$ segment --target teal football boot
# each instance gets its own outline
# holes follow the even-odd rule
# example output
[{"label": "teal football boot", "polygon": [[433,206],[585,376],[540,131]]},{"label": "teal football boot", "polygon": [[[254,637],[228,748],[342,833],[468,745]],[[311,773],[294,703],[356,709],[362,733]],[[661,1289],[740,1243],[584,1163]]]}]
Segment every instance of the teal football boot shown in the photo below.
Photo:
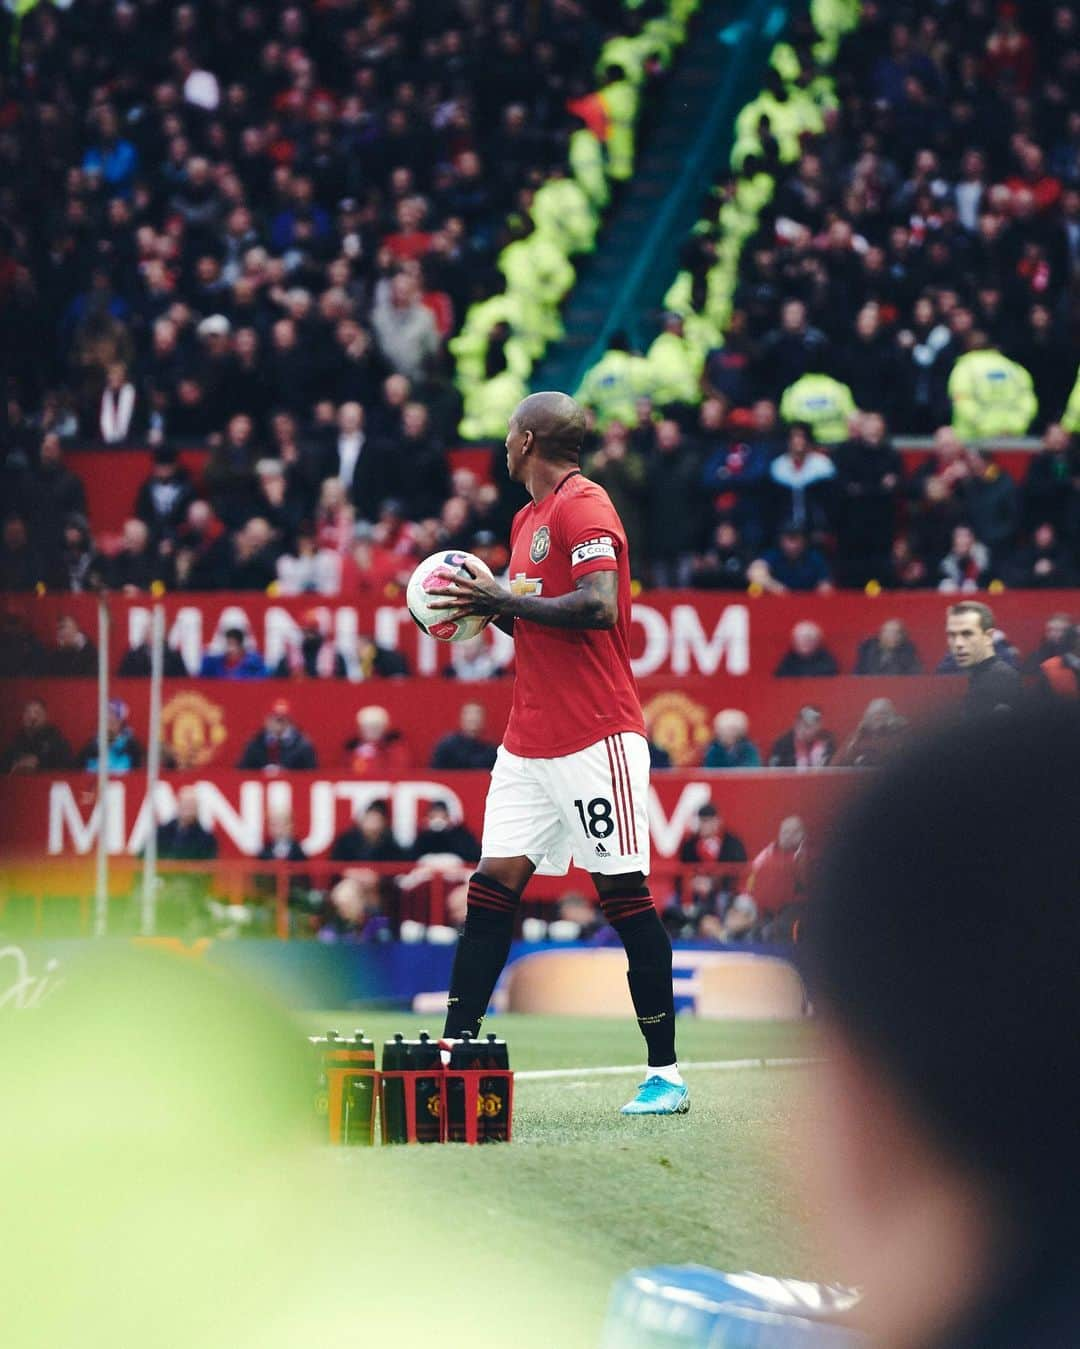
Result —
[{"label": "teal football boot", "polygon": [[684,1084],[676,1085],[657,1075],[652,1075],[640,1084],[636,1096],[621,1108],[620,1114],[629,1115],[664,1115],[683,1114],[689,1111],[690,1105],[688,1087]]}]

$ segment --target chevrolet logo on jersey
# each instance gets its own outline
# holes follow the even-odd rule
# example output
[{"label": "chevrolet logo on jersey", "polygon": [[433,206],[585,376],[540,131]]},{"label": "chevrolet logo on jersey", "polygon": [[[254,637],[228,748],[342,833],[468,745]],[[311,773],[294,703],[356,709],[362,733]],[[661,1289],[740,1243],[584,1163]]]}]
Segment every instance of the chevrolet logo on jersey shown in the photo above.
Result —
[{"label": "chevrolet logo on jersey", "polygon": [[524,572],[520,572],[511,579],[509,588],[512,594],[518,596],[541,595],[543,582],[540,578],[528,578]]}]

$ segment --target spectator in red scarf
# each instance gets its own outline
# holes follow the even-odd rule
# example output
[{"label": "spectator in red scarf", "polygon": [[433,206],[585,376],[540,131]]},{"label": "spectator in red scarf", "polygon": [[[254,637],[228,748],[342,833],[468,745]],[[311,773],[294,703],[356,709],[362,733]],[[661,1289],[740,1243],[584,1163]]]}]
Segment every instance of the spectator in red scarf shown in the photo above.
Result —
[{"label": "spectator in red scarf", "polygon": [[768,762],[769,767],[805,769],[823,767],[829,764],[835,750],[834,736],[823,727],[823,715],[820,709],[810,704],[799,709],[792,728],[777,739],[772,746]]},{"label": "spectator in red scarf", "polygon": [[1032,41],[1018,26],[1019,6],[1011,0],[1002,0],[997,9],[997,21],[986,42],[984,65],[984,75],[989,85],[1000,87],[1011,94],[1026,94],[1031,88],[1036,72],[1036,55]]},{"label": "spectator in red scarf", "polygon": [[345,743],[346,762],[351,771],[360,776],[373,777],[395,777],[407,771],[411,765],[411,755],[406,741],[400,732],[392,728],[389,713],[385,708],[377,705],[367,705],[356,713],[357,734]]},{"label": "spectator in red scarf", "polygon": [[938,589],[944,593],[971,592],[983,589],[991,578],[989,549],[976,538],[973,530],[968,525],[960,525],[953,529],[951,549],[942,560],[939,567],[941,579]]},{"label": "spectator in red scarf", "polygon": [[1074,625],[1066,632],[1061,653],[1044,661],[1039,668],[1044,687],[1056,696],[1071,699],[1080,699],[1080,625]]},{"label": "spectator in red scarf", "polygon": [[268,774],[315,769],[318,765],[315,748],[293,722],[291,706],[286,699],[278,699],[272,705],[264,726],[248,743],[237,765],[239,769],[260,770]]},{"label": "spectator in red scarf", "polygon": [[684,839],[679,852],[679,861],[688,864],[700,863],[706,865],[719,862],[745,862],[747,855],[743,842],[738,836],[726,829],[725,821],[713,803],[707,802],[698,811],[696,828]]}]

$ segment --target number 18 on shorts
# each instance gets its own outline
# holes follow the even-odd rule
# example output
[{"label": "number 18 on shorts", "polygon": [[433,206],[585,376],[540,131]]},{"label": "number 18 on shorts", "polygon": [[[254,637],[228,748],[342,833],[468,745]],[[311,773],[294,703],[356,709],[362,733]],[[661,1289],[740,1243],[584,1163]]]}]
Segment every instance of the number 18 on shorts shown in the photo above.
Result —
[{"label": "number 18 on shorts", "polygon": [[519,757],[499,747],[486,802],[482,849],[484,857],[528,856],[540,874],[564,875],[572,862],[587,871],[612,875],[636,871],[649,873],[648,787],[649,783],[649,748],[643,736],[625,731],[608,737],[574,753],[549,759]]}]

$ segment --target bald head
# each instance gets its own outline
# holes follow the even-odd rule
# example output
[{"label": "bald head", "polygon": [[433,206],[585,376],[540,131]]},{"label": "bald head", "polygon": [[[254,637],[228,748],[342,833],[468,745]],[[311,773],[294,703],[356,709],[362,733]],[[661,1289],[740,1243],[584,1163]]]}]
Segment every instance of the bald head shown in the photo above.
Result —
[{"label": "bald head", "polygon": [[521,433],[532,432],[537,447],[543,457],[548,459],[578,461],[586,427],[584,410],[572,398],[562,392],[548,391],[530,395],[519,404],[512,416],[511,421]]}]

